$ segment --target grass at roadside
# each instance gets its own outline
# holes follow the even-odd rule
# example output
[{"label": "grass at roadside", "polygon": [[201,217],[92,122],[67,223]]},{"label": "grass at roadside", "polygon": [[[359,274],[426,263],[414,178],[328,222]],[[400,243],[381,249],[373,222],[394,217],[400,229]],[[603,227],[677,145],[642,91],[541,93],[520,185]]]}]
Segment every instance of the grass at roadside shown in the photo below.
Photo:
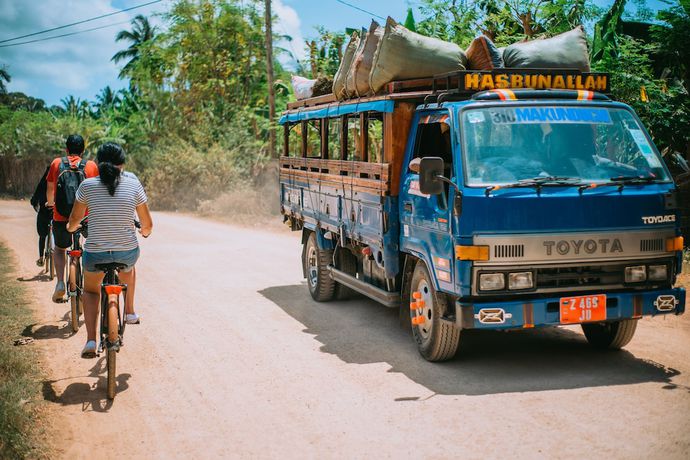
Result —
[{"label": "grass at roadside", "polygon": [[44,447],[39,438],[39,431],[37,427],[39,394],[39,374],[37,368],[37,354],[32,345],[22,346],[13,346],[14,339],[18,338],[25,325],[31,323],[31,314],[24,290],[12,275],[14,266],[9,249],[0,241],[0,458],[36,458],[45,456]]}]

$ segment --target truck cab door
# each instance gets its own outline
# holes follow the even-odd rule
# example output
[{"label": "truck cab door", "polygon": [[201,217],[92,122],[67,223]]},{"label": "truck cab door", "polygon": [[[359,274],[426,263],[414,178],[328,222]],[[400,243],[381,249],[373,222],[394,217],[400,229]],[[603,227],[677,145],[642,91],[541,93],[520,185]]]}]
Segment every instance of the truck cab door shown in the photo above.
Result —
[{"label": "truck cab door", "polygon": [[422,194],[419,189],[419,175],[409,169],[409,162],[415,158],[432,157],[441,157],[444,161],[444,176],[450,179],[454,176],[454,161],[451,124],[451,119],[447,110],[418,112],[411,133],[414,138],[407,151],[402,173],[400,197],[401,235],[401,249],[416,255],[424,260],[437,283],[438,288],[447,292],[454,292],[453,280],[454,249],[451,224],[452,203],[455,191],[447,186],[442,194],[431,196]]}]

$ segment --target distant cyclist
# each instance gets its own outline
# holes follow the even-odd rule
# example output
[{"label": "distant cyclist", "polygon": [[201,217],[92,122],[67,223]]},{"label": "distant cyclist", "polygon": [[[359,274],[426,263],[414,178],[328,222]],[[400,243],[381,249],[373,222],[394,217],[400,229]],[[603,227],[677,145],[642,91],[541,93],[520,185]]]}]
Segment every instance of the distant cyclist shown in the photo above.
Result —
[{"label": "distant cyclist", "polygon": [[61,301],[65,293],[64,275],[65,271],[66,250],[72,245],[72,235],[65,229],[71,211],[78,186],[86,178],[98,176],[98,168],[94,161],[87,161],[82,158],[85,148],[84,140],[81,135],[73,134],[66,139],[66,156],[55,158],[51,163],[47,177],[46,207],[53,208],[53,230],[55,249],[53,255],[57,278],[57,282],[52,298],[55,303]]},{"label": "distant cyclist", "polygon": [[36,262],[37,266],[43,266],[45,261],[44,258],[44,252],[46,245],[46,239],[48,238],[50,229],[50,222],[52,218],[52,210],[46,207],[46,195],[47,183],[46,178],[51,166],[48,166],[37,185],[34,193],[30,201],[32,206],[37,212],[36,230],[39,236],[39,240],[38,244],[39,250],[39,257]]},{"label": "distant cyclist", "polygon": [[134,310],[134,299],[135,279],[134,266],[139,257],[139,247],[133,217],[136,212],[141,225],[141,233],[143,237],[149,237],[153,225],[144,188],[135,175],[124,171],[125,152],[117,143],[107,143],[98,149],[97,159],[100,175],[96,178],[87,179],[79,187],[74,207],[69,219],[68,230],[72,232],[77,231],[88,207],[89,213],[88,230],[89,236],[85,242],[82,260],[84,271],[84,312],[87,331],[87,342],[82,352],[82,357],[95,357],[100,286],[105,274],[96,268],[96,264],[115,263],[126,264],[126,268],[120,271],[120,281],[128,286],[125,302],[126,322],[130,324],[139,323],[139,316]]}]

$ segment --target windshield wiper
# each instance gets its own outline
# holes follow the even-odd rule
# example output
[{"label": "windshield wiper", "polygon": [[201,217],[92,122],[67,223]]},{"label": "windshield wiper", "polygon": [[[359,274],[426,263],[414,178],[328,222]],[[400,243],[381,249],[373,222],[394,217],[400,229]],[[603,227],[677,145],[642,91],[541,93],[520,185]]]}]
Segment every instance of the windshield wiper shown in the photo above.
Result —
[{"label": "windshield wiper", "polygon": [[651,183],[659,180],[655,175],[645,176],[640,175],[638,176],[621,176],[611,177],[610,180],[612,182],[620,182],[624,184],[643,183]]},{"label": "windshield wiper", "polygon": [[537,194],[540,194],[542,186],[549,185],[562,185],[566,186],[581,185],[581,179],[577,177],[557,176],[538,176],[533,178],[523,179],[513,183],[502,185],[495,185],[486,187],[485,194],[487,197],[492,191],[504,188],[531,187],[535,187],[537,191]]}]

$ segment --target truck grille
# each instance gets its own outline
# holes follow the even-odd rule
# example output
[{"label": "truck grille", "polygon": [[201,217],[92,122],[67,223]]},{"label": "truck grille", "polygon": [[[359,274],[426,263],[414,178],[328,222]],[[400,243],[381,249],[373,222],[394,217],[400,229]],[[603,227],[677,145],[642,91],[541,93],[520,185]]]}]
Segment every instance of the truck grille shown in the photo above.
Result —
[{"label": "truck grille", "polygon": [[646,239],[640,240],[640,252],[659,252],[664,250],[664,240],[660,238],[656,239]]},{"label": "truck grille", "polygon": [[537,268],[536,273],[536,284],[538,289],[547,289],[560,288],[615,285],[622,285],[624,282],[624,272],[625,266],[630,264],[614,264],[616,265],[581,266]]}]

